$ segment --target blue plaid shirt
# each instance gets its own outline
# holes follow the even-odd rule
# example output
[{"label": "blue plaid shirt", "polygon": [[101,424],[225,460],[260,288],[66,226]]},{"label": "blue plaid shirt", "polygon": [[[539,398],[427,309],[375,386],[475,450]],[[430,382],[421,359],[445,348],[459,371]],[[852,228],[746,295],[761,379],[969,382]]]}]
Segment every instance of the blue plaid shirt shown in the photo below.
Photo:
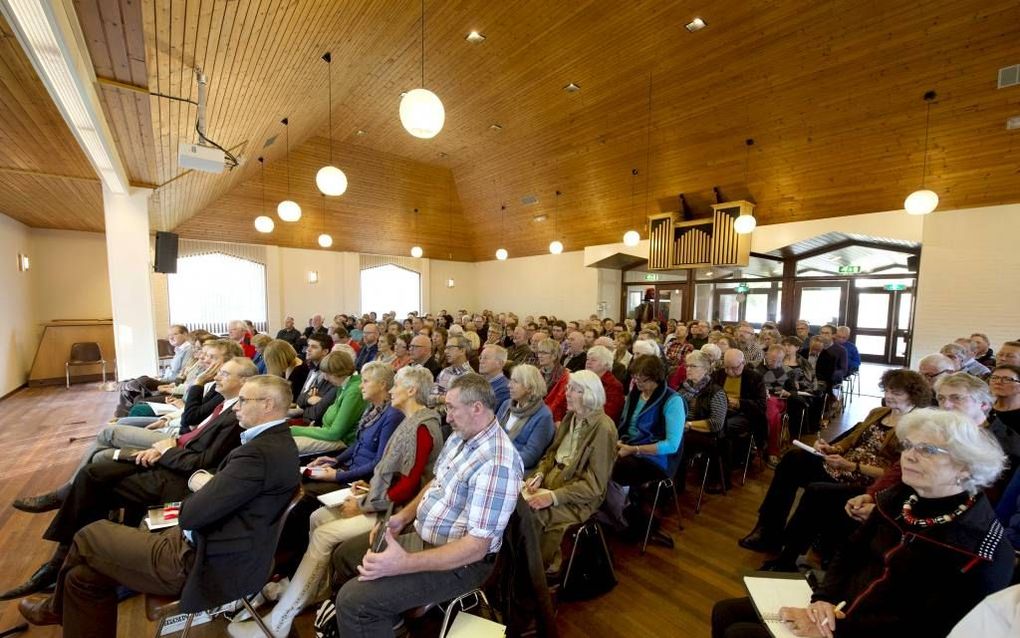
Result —
[{"label": "blue plaid shirt", "polygon": [[465,440],[455,432],[449,437],[435,465],[435,477],[419,503],[414,527],[423,540],[433,545],[442,545],[468,535],[489,540],[489,552],[497,552],[501,545],[503,532],[516,505],[517,498],[523,484],[523,466],[520,456],[495,418],[487,427],[469,440]]}]

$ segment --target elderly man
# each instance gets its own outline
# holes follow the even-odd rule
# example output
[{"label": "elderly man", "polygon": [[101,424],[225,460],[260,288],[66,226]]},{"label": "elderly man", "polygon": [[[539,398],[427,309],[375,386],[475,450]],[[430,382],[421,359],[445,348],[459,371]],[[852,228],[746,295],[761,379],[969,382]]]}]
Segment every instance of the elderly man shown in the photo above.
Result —
[{"label": "elderly man", "polygon": [[[595,373],[599,378],[605,392],[606,398],[603,409],[606,414],[614,423],[618,422],[624,406],[625,394],[622,382],[613,374],[614,358],[613,351],[603,345],[595,345],[586,352],[586,369]],[[612,339],[606,339],[611,343]]]},{"label": "elderly man", "polygon": [[440,371],[433,386],[432,395],[437,403],[443,403],[446,392],[456,378],[474,372],[468,362],[468,357],[470,353],[470,345],[468,339],[461,334],[454,334],[449,337],[445,347],[445,355],[448,366]]},{"label": "elderly man", "polygon": [[[723,368],[714,372],[711,380],[724,390],[727,397],[728,406],[725,431],[726,447],[729,448],[730,442],[734,435],[743,432],[750,432],[754,437],[759,450],[765,449],[767,438],[766,403],[766,391],[761,375],[745,364],[745,357],[741,350],[734,348],[726,351],[723,357]],[[723,457],[725,468],[724,474],[725,480],[729,482],[729,450],[724,450]]]},{"label": "elderly man", "polygon": [[[481,586],[491,573],[507,525],[523,485],[522,460],[494,416],[495,399],[489,383],[480,375],[468,374],[455,379],[447,394],[447,415],[453,429],[435,465],[437,473],[416,498],[390,517],[385,527],[342,543],[333,555],[334,573],[342,585],[335,601],[340,636],[389,636],[402,611],[426,604],[449,600]],[[406,533],[400,533],[413,523],[413,527]]]},{"label": "elderly man", "polygon": [[22,615],[35,625],[62,624],[64,637],[116,638],[118,591],[121,585],[133,591],[180,597],[182,612],[196,612],[222,605],[258,590],[270,566],[275,537],[272,521],[278,521],[300,481],[297,450],[284,420],[291,396],[290,385],[283,379],[260,375],[247,381],[234,408],[241,428],[238,447],[219,464],[216,474],[196,476],[180,511],[179,526],[154,533],[101,520],[89,525],[74,535],[72,547],[61,567],[53,596],[26,600],[18,606]]},{"label": "elderly man", "polygon": [[861,363],[861,359],[859,351],[855,344],[850,339],[851,331],[848,326],[842,325],[837,328],[834,338],[834,341],[846,350],[847,356],[847,365],[848,367],[847,374],[853,374],[859,371]]},{"label": "elderly man", "polygon": [[820,328],[819,335],[823,342],[825,350],[833,357],[835,364],[832,381],[833,387],[841,384],[847,373],[849,368],[847,350],[835,341],[836,327],[830,324],[826,324]]},{"label": "elderly man", "polygon": [[[918,371],[932,387],[943,377],[950,375],[956,372],[956,365],[954,361],[948,357],[940,353],[935,353],[924,356],[918,362]],[[933,393],[932,406],[937,406],[937,402]]]},{"label": "elderly man", "polygon": [[324,324],[323,316],[320,314],[316,314],[311,317],[309,325],[304,329],[303,336],[306,338],[317,332],[328,333],[328,329]]},{"label": "elderly man", "polygon": [[754,329],[749,325],[740,325],[737,330],[738,347],[745,357],[747,364],[753,368],[758,366],[764,361],[764,354],[756,339]]},{"label": "elderly man", "polygon": [[534,351],[530,347],[528,332],[526,328],[522,326],[516,326],[512,332],[513,345],[508,351],[508,358],[512,365],[525,364],[535,365],[537,361]]},{"label": "elderly man", "polygon": [[499,345],[488,345],[483,348],[478,361],[478,373],[485,377],[492,387],[496,400],[496,405],[501,406],[510,396],[509,381],[503,372],[507,359],[507,350]]},{"label": "elderly man", "polygon": [[239,344],[245,356],[251,359],[256,355],[256,348],[250,343],[252,335],[247,324],[244,320],[233,320],[228,323],[228,337]]},{"label": "elderly man", "polygon": [[568,334],[566,340],[566,351],[563,356],[562,361],[562,365],[571,372],[575,372],[584,369],[586,364],[585,337],[580,331],[575,330]]},{"label": "elderly man", "polygon": [[997,363],[987,335],[983,333],[976,332],[969,335],[977,361],[988,368],[993,369]]},{"label": "elderly man", "polygon": [[300,351],[302,345],[301,341],[303,334],[294,327],[295,319],[291,316],[287,316],[284,321],[284,328],[278,331],[276,338],[286,341],[292,345],[296,351]]},{"label": "elderly man", "polygon": [[359,373],[364,365],[369,362],[374,361],[378,352],[378,343],[380,332],[378,324],[371,322],[363,324],[362,331],[362,347],[358,353],[355,363],[355,368]]},{"label": "elderly man", "polygon": [[163,383],[173,383],[183,372],[186,365],[193,360],[192,345],[188,338],[188,331],[185,325],[171,325],[168,331],[167,340],[174,349],[174,356],[169,365],[157,379],[146,375],[124,381],[120,388],[120,399],[114,415],[118,417],[126,416],[135,402],[141,398],[155,394]]},{"label": "elderly man", "polygon": [[990,375],[990,370],[975,360],[971,345],[969,340],[966,339],[945,345],[940,349],[940,353],[954,360],[958,370],[975,376],[979,378],[983,379]]}]

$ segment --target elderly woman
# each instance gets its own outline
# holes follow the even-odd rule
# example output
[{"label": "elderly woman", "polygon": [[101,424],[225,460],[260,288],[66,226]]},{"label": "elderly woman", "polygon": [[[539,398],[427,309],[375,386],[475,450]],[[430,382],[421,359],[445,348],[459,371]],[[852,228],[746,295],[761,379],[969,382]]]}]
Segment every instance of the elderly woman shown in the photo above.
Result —
[{"label": "elderly woman", "polygon": [[[366,494],[359,496],[351,495],[338,506],[318,508],[309,519],[311,528],[308,547],[289,585],[269,615],[263,619],[274,636],[288,636],[295,617],[307,606],[323,599],[328,592],[326,574],[333,549],[342,542],[370,531],[378,519],[378,515],[392,506],[402,506],[413,499],[424,484],[432,479],[434,464],[442,445],[439,415],[425,406],[433,382],[431,373],[423,367],[404,367],[397,373],[390,394],[393,409],[399,410],[403,418],[387,442],[381,457],[376,464]],[[260,637],[264,635],[254,621],[229,624],[228,631],[232,637]],[[371,367],[385,364],[371,363],[362,368],[368,383]]]},{"label": "elderly woman", "polygon": [[380,335],[377,345],[377,353],[374,361],[389,365],[396,359],[396,354],[394,349],[397,338],[393,335],[387,332]]},{"label": "elderly woman", "polygon": [[393,346],[394,358],[390,365],[397,371],[411,363],[412,360],[410,355],[409,348],[411,337],[409,333],[398,334]]},{"label": "elderly woman", "polygon": [[[900,460],[904,482],[878,494],[875,512],[848,542],[828,570],[809,607],[778,610],[790,630],[798,636],[836,636],[843,638],[883,636],[945,636],[969,610],[987,595],[1008,586],[1013,569],[1013,554],[981,488],[990,485],[1004,468],[1005,457],[995,440],[984,430],[960,414],[924,408],[902,417],[894,431],[902,449]],[[713,636],[770,636],[766,627],[754,628],[759,618],[749,598],[722,601],[713,608]],[[836,612],[836,604],[844,601],[848,604],[842,612]]]},{"label": "elderly woman", "polygon": [[497,419],[521,457],[525,470],[531,470],[537,464],[552,440],[555,432],[552,413],[544,402],[546,391],[545,382],[540,371],[534,366],[527,364],[519,364],[512,369],[509,385],[510,397],[497,411]]},{"label": "elderly woman", "polygon": [[720,368],[722,360],[722,350],[717,344],[711,343],[706,343],[701,347],[699,351],[706,356],[709,360],[712,372],[713,371]]},{"label": "elderly woman", "polygon": [[713,366],[712,358],[700,351],[695,351],[686,356],[685,362],[688,372],[688,377],[677,392],[683,398],[687,406],[686,427],[693,431],[721,435],[724,429],[728,405],[725,391],[710,379]]},{"label": "elderly woman", "polygon": [[678,394],[665,385],[665,368],[660,358],[648,356],[637,358],[631,366],[632,388],[625,402],[619,426],[618,459],[613,470],[612,479],[619,484],[632,486],[673,476],[679,459],[678,453],[683,435],[686,416],[684,401]]},{"label": "elderly woman", "polygon": [[569,526],[586,521],[600,506],[605,497],[616,454],[616,427],[603,411],[605,396],[601,381],[592,371],[583,370],[570,374],[566,390],[568,412],[556,432],[556,436],[539,463],[536,471],[526,482],[523,494],[533,511],[533,519],[540,536],[543,561],[549,573],[559,572],[562,537]]},{"label": "elderly woman", "polygon": [[1003,422],[1006,426],[1015,431],[1020,432],[1020,367],[1008,364],[996,365],[988,379],[988,384],[994,399],[992,411],[989,415],[989,420],[993,421],[997,419]]},{"label": "elderly woman", "polygon": [[298,356],[294,348],[289,342],[278,339],[272,339],[263,350],[263,357],[265,361],[267,374],[280,377],[289,381],[292,387],[293,397],[295,401],[300,394],[309,373],[309,368]]},{"label": "elderly woman", "polygon": [[550,337],[542,340],[537,344],[536,353],[539,370],[543,377],[547,390],[544,399],[552,414],[554,422],[559,423],[563,420],[568,409],[565,395],[570,373],[560,364],[561,354],[561,345]]},{"label": "elderly woman", "polygon": [[[814,443],[814,453],[794,447],[784,455],[775,470],[775,474],[759,510],[758,522],[753,531],[738,542],[742,547],[755,551],[769,551],[779,549],[782,545],[803,543],[803,536],[784,539],[783,530],[799,487],[819,492],[819,501],[836,504],[838,510],[849,497],[862,493],[871,482],[881,477],[896,458],[897,442],[894,429],[902,416],[921,406],[929,405],[930,393],[928,385],[920,374],[909,370],[895,369],[884,372],[879,385],[883,389],[885,406],[873,409],[862,422],[854,426],[838,444],[830,445],[820,438]],[[793,547],[790,551],[807,548]],[[814,537],[809,533],[808,542]]]},{"label": "elderly woman", "polygon": [[295,438],[300,454],[323,453],[342,449],[353,442],[356,432],[356,427],[365,409],[366,405],[360,389],[362,378],[355,373],[354,361],[349,352],[349,348],[330,352],[320,363],[320,370],[337,389],[335,400],[323,416],[321,424],[304,427],[291,427],[291,433]]}]

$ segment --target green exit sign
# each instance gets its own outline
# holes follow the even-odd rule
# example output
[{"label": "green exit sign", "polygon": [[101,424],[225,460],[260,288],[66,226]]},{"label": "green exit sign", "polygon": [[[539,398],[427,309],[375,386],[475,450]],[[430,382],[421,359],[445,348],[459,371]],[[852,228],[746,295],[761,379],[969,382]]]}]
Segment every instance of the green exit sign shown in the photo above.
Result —
[{"label": "green exit sign", "polygon": [[861,267],[854,265],[844,265],[840,266],[838,270],[839,274],[856,274],[860,273]]},{"label": "green exit sign", "polygon": [[644,275],[644,280],[647,281],[658,281],[659,279],[659,275],[655,274],[650,274],[650,273]]},{"label": "green exit sign", "polygon": [[890,291],[901,291],[906,290],[907,286],[904,284],[894,283],[896,284],[886,284],[884,287],[885,290]]}]

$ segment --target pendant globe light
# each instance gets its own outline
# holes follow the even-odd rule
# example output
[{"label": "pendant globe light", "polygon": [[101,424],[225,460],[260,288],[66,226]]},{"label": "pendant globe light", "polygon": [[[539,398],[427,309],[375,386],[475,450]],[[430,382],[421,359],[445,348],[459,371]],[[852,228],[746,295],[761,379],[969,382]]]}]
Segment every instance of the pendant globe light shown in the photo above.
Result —
[{"label": "pendant globe light", "polygon": [[286,222],[296,222],[300,220],[302,213],[300,206],[294,201],[290,199],[290,178],[289,155],[289,119],[285,118],[281,121],[285,128],[286,136],[287,185],[287,193],[288,199],[282,201],[278,204],[277,211],[279,218]]},{"label": "pendant globe light", "polygon": [[[423,255],[423,248],[417,245],[413,245],[410,251],[411,256],[415,258],[421,258]],[[417,219],[419,211],[418,208],[413,208],[413,222],[412,226],[414,235],[417,236]]]},{"label": "pendant globe light", "polygon": [[[733,228],[735,233],[740,234],[750,234],[756,227],[756,219],[751,212],[739,215],[734,222]],[[749,160],[751,148],[754,144],[753,138],[749,138],[744,141],[747,149],[745,160],[745,185],[748,185],[748,174]]]},{"label": "pendant globe light", "polygon": [[924,187],[924,181],[926,174],[931,104],[936,98],[935,91],[927,91],[922,98],[927,102],[926,113],[924,151],[921,184],[921,188],[913,192],[905,199],[904,204],[905,211],[911,215],[926,215],[934,211],[938,205],[939,199],[937,193]]},{"label": "pendant globe light", "polygon": [[[562,193],[558,190],[555,191],[556,198],[555,202],[553,223],[554,227],[554,235],[558,237],[558,214],[559,198]],[[554,239],[549,245],[549,252],[552,254],[557,255],[562,253],[564,249],[563,243],[557,239]]]},{"label": "pendant globe light", "polygon": [[400,120],[405,129],[413,136],[424,139],[434,138],[443,128],[445,121],[445,111],[441,100],[432,92],[425,88],[424,75],[425,53],[424,41],[425,9],[424,0],[421,0],[421,88],[417,88],[405,93],[402,97],[399,108]]},{"label": "pendant globe light", "polygon": [[[647,210],[650,168],[650,153],[651,147],[650,142],[652,103],[652,72],[649,73],[647,110],[646,127],[646,161],[645,168],[646,172],[645,187],[645,214],[647,217]],[[639,230],[632,229],[625,232],[623,239],[624,246],[633,247],[639,245],[641,238]],[[633,211],[634,191],[634,180],[639,172],[635,167],[632,171],[632,209]]]},{"label": "pendant globe light", "polygon": [[344,172],[340,169],[333,165],[332,115],[331,70],[331,52],[326,52],[321,58],[327,63],[328,75],[328,103],[329,149],[329,165],[320,168],[316,175],[316,184],[321,193],[328,196],[340,196],[347,190],[348,180]]},{"label": "pendant globe light", "polygon": [[318,237],[318,243],[321,248],[330,248],[333,243],[333,238],[326,231],[327,227],[326,202],[326,196],[322,195],[323,209],[323,232]]},{"label": "pendant globe light", "polygon": [[254,225],[257,231],[261,233],[271,233],[275,227],[275,223],[271,217],[265,215],[265,196],[264,173],[264,158],[259,156],[258,161],[260,165],[261,199],[261,208],[262,214],[255,218]]},{"label": "pendant globe light", "polygon": [[[505,215],[506,205],[501,203],[500,224],[500,233],[502,239],[505,233]],[[495,255],[497,260],[504,261],[508,258],[508,251],[504,248],[501,247],[496,250]]]}]

